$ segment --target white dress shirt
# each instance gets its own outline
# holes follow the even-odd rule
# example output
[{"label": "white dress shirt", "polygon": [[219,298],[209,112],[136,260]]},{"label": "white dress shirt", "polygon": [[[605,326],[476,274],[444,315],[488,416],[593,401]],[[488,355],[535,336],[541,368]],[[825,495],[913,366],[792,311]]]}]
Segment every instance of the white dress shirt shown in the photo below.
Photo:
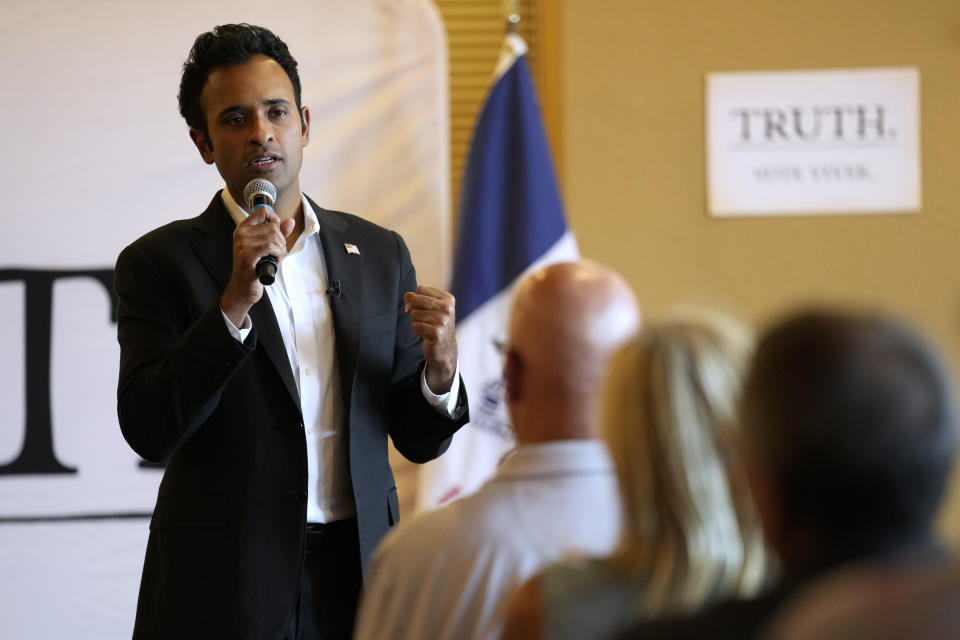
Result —
[{"label": "white dress shirt", "polygon": [[508,456],[492,478],[475,493],[448,505],[403,522],[386,537],[375,553],[368,572],[354,636],[355,640],[388,639],[460,639],[498,638],[506,611],[506,596],[540,569],[571,554],[608,555],[618,539],[621,525],[621,510],[614,471],[605,442],[598,440],[567,440],[522,446]]},{"label": "white dress shirt", "polygon": [[[325,523],[353,516],[356,511],[350,479],[346,435],[344,428],[344,411],[329,297],[326,293],[328,279],[321,243],[309,239],[319,231],[319,222],[311,205],[302,194],[304,229],[279,266],[275,283],[264,288],[274,311],[298,389],[305,433],[308,471],[307,521]],[[453,415],[459,392],[459,362],[451,390],[443,395],[433,394],[426,385],[425,372],[421,379],[421,388],[427,401],[439,410]],[[228,189],[223,189],[221,199],[237,225],[249,215],[233,199]],[[239,329],[224,315],[224,319],[234,338],[242,342],[253,328],[249,315]]]}]

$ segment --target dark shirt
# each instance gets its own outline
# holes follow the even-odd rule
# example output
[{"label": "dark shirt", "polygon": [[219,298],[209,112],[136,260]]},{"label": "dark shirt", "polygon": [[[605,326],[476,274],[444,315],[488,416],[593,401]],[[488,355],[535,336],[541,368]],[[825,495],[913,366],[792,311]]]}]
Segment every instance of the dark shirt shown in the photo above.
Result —
[{"label": "dark shirt", "polygon": [[813,579],[848,563],[869,558],[901,558],[920,563],[945,561],[949,556],[944,546],[930,534],[913,532],[904,534],[873,535],[846,543],[838,543],[817,555],[790,567],[781,580],[768,591],[752,599],[722,602],[688,617],[668,618],[646,622],[634,627],[621,636],[624,640],[655,639],[671,640],[696,639],[740,640],[760,637],[774,616],[800,588]]}]

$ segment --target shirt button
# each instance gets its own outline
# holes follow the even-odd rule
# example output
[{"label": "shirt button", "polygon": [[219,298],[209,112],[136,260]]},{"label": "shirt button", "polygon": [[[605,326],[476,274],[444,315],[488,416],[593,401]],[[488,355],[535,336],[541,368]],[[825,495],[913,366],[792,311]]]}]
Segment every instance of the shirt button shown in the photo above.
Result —
[{"label": "shirt button", "polygon": [[308,375],[308,376],[312,374],[312,369],[308,367],[305,370],[306,375]]}]

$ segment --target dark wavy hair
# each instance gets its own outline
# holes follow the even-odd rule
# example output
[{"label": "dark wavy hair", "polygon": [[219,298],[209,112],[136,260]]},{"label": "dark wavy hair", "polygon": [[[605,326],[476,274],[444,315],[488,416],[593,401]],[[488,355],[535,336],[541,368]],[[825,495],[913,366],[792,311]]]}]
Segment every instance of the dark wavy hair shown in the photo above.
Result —
[{"label": "dark wavy hair", "polygon": [[878,536],[893,531],[925,531],[931,524],[945,492],[956,452],[958,417],[951,376],[933,346],[905,323],[885,315],[811,310],[790,317],[773,328],[760,342],[742,397],[742,420],[749,444],[778,478],[787,512],[836,542],[866,531]]},{"label": "dark wavy hair", "polygon": [[295,102],[302,119],[301,100],[301,85],[296,62],[285,43],[268,29],[250,24],[243,23],[221,25],[197,37],[184,64],[178,96],[179,110],[189,126],[201,131],[208,137],[208,128],[200,102],[200,95],[211,72],[216,68],[240,64],[259,54],[273,59],[283,68],[293,85]]}]

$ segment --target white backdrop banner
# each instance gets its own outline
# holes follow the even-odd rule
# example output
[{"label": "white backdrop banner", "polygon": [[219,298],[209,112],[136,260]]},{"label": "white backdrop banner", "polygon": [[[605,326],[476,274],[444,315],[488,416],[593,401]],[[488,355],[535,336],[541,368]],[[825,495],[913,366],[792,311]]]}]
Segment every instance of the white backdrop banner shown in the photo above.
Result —
[{"label": "white backdrop banner", "polygon": [[118,638],[130,636],[146,539],[160,471],[143,465],[122,439],[114,410],[119,352],[111,289],[113,264],[121,248],[149,230],[171,220],[196,216],[223,184],[215,168],[203,164],[178,113],[176,97],[181,66],[196,35],[224,22],[250,22],[268,27],[286,41],[300,65],[304,104],[312,109],[311,141],[305,152],[301,186],[322,206],[356,213],[400,232],[408,242],[421,282],[442,286],[448,279],[448,127],[445,42],[440,17],[429,0],[293,0],[280,6],[242,0],[227,3],[48,0],[35,3],[4,3],[0,31],[5,50],[0,80],[5,88],[0,126],[6,146],[0,173],[5,183],[0,268],[0,331],[8,338],[0,343],[0,481],[0,636],[7,638]]}]

